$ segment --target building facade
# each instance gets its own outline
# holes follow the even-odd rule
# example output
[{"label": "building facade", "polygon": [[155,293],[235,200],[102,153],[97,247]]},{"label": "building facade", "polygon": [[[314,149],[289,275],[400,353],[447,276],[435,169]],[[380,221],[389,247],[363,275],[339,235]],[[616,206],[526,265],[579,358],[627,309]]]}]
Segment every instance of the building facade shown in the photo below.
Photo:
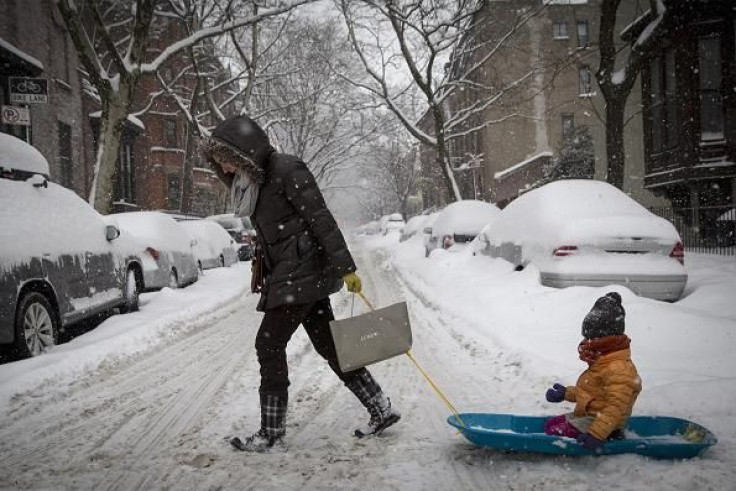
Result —
[{"label": "building facade", "polygon": [[[724,222],[734,222],[733,207],[736,202],[736,18],[736,5],[732,2],[700,0],[669,0],[665,2],[668,15],[658,31],[654,48],[647,53],[642,73],[642,94],[644,113],[645,188],[666,198],[671,204],[681,232],[696,231],[708,241],[714,242]],[[638,35],[650,19],[643,18],[639,24],[632,26],[632,37]],[[731,220],[718,219],[731,213]]]},{"label": "building facade", "polygon": [[[454,158],[461,161],[471,155],[481,162],[482,175],[477,181],[482,183],[482,198],[503,205],[544,181],[545,167],[552,165],[577,128],[587,127],[592,137],[595,160],[594,172],[588,177],[604,180],[606,173],[605,130],[605,102],[597,87],[594,74],[598,66],[598,30],[600,19],[600,0],[552,0],[543,3],[539,0],[522,0],[511,2],[499,0],[488,2],[467,38],[478,46],[494,46],[497,51],[475,75],[477,83],[495,85],[497,94],[502,87],[505,94],[467,123],[469,127],[483,127],[478,131],[469,133],[453,142],[452,150]],[[624,191],[646,206],[662,205],[662,200],[644,187],[644,154],[640,88],[638,83],[628,101],[625,140],[627,157]],[[617,33],[642,15],[650,5],[646,0],[623,0],[618,12]],[[467,90],[449,100],[448,111],[451,115],[464,110],[475,95]],[[483,49],[465,50],[474,54],[463,60],[453,60],[455,72],[463,72],[463,65],[475,64],[487,53]],[[501,44],[501,39],[514,29],[521,7],[538,11]],[[627,45],[622,38],[620,46]]]}]

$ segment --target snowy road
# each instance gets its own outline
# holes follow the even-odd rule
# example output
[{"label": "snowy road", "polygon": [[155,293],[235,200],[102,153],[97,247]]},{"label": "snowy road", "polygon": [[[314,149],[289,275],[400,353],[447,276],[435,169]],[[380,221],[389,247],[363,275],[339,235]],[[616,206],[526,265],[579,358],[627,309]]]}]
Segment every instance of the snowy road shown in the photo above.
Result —
[{"label": "snowy road", "polygon": [[[353,428],[368,415],[313,350],[300,330],[288,348],[292,384],[288,428],[288,452],[265,455],[247,455],[232,450],[222,437],[252,432],[258,426],[258,368],[252,343],[261,317],[255,311],[255,297],[247,296],[226,316],[130,363],[110,364],[67,386],[45,386],[14,400],[0,423],[0,488],[160,489],[562,489],[723,489],[723,483],[736,483],[733,466],[721,458],[676,463],[652,461],[635,456],[571,459],[506,454],[472,448],[444,422],[448,412],[404,356],[381,364],[372,370],[403,415],[403,421],[380,437],[357,440],[351,436]],[[483,410],[552,412],[551,406],[538,400],[550,380],[526,369],[524,359],[477,341],[463,329],[463,324],[407,286],[393,272],[380,251],[354,250],[368,295],[380,307],[406,298],[412,315],[416,356],[461,411]],[[349,313],[348,296],[338,295],[335,301],[338,317]]]}]

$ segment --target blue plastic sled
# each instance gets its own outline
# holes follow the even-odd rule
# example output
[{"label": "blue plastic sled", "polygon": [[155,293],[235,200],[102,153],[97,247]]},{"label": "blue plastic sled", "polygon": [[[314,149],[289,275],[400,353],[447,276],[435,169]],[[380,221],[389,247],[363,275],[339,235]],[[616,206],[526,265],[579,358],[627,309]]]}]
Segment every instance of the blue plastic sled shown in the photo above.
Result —
[{"label": "blue plastic sled", "polygon": [[660,459],[685,459],[697,456],[717,442],[715,435],[706,428],[687,420],[669,417],[643,416],[630,417],[625,431],[626,439],[607,441],[597,453],[585,449],[572,439],[544,434],[544,422],[551,416],[521,416],[485,413],[465,413],[458,415],[466,426],[459,423],[455,415],[448,417],[448,423],[456,428],[470,441],[476,445],[509,451],[542,453],[573,456],[584,455],[609,455],[627,453],[632,453]]}]

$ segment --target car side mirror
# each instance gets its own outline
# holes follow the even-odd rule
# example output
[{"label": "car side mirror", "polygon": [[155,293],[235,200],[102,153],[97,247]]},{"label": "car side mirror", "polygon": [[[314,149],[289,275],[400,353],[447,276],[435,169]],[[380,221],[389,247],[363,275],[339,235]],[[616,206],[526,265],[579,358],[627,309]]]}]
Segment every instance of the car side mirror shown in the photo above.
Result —
[{"label": "car side mirror", "polygon": [[432,229],[431,227],[427,227],[423,229],[423,231],[424,233],[430,235],[432,234]]},{"label": "car side mirror", "polygon": [[107,241],[112,241],[116,239],[120,236],[120,230],[116,227],[113,225],[107,225],[106,228],[106,237]]}]

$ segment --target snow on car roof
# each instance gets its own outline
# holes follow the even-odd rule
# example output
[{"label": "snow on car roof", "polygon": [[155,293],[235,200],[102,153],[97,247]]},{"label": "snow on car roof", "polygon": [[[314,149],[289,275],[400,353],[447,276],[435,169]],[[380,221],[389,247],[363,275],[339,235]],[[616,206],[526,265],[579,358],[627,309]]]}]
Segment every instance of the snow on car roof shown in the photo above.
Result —
[{"label": "snow on car roof", "polygon": [[389,221],[402,221],[404,220],[402,215],[399,213],[394,213],[389,216]]},{"label": "snow on car roof", "polygon": [[91,206],[72,191],[52,183],[48,183],[48,187],[34,187],[31,182],[0,179],[0,228],[0,265],[6,267],[25,263],[31,258],[44,256],[52,261],[64,254],[79,255],[83,257],[86,252],[96,253],[108,251],[110,247],[105,235],[105,225],[101,216]]},{"label": "snow on car roof", "polygon": [[564,180],[550,183],[521,196],[509,204],[503,211],[500,218],[491,226],[488,236],[492,243],[499,244],[512,241],[516,243],[532,242],[550,247],[556,247],[567,241],[573,243],[593,240],[605,237],[636,236],[673,241],[679,240],[679,234],[671,223],[655,215],[621,191],[608,183],[590,180]]},{"label": "snow on car roof", "polygon": [[502,213],[494,204],[476,200],[462,200],[448,205],[438,215],[432,226],[434,236],[439,236],[459,234],[466,235],[477,235],[484,226],[493,221]]},{"label": "snow on car roof", "polygon": [[147,247],[152,247],[159,250],[174,251],[186,253],[191,253],[190,238],[181,226],[172,218],[165,214],[158,212],[135,212],[121,213],[112,215],[122,229],[127,231]]},{"label": "snow on car roof", "polygon": [[226,230],[217,222],[210,220],[188,220],[177,223],[188,232],[191,236],[197,240],[195,248],[197,255],[200,259],[207,258],[214,258],[220,255],[224,249],[230,246],[233,242],[233,240]]},{"label": "snow on car roof", "polygon": [[12,169],[41,174],[45,176],[49,176],[49,166],[47,161],[39,151],[27,143],[11,135],[0,133],[0,167],[7,169]]}]

